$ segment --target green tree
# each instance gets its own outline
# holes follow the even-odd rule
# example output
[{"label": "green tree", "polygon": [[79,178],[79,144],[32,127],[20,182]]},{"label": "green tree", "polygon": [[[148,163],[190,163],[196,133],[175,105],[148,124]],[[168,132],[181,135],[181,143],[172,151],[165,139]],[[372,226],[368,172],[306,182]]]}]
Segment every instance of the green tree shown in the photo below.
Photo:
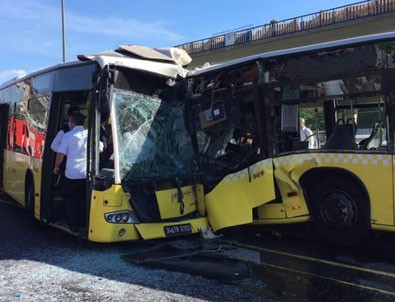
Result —
[{"label": "green tree", "polygon": [[309,107],[311,108],[300,108],[299,112],[299,116],[304,118],[306,123],[306,126],[314,130],[325,130],[324,116],[323,109],[322,107],[317,108],[313,107]]}]

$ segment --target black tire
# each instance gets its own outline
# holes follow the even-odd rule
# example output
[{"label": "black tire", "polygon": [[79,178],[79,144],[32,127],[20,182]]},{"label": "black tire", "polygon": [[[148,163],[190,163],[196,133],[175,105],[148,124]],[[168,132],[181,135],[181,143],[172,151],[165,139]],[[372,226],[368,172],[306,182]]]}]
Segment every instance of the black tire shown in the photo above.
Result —
[{"label": "black tire", "polygon": [[355,181],[343,176],[327,177],[314,188],[310,205],[313,218],[313,227],[319,238],[339,246],[350,246],[354,245],[362,239],[366,234],[369,228],[370,210],[368,199],[363,189]]},{"label": "black tire", "polygon": [[26,182],[25,195],[25,206],[28,212],[34,217],[34,213],[35,197],[34,182],[32,178],[30,177],[28,177]]}]

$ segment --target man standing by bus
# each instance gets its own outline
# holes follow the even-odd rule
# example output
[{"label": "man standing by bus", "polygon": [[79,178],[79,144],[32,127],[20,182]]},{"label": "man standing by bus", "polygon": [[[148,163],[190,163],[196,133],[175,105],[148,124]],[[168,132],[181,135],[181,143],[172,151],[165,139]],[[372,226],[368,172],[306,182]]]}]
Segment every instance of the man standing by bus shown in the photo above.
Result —
[{"label": "man standing by bus", "polygon": [[[68,122],[67,124],[63,125],[63,126],[58,132],[53,141],[51,145],[51,149],[55,152],[57,152],[58,149],[62,140],[64,134],[70,131],[70,126]],[[71,106],[68,110],[67,114],[69,118],[74,113],[80,113],[79,107]]]},{"label": "man standing by bus", "polygon": [[72,232],[78,232],[79,228],[83,226],[85,218],[86,181],[87,149],[87,141],[88,131],[83,127],[85,117],[80,113],[73,113],[70,118],[70,131],[64,134],[60,145],[57,151],[55,162],[55,166],[53,172],[55,175],[59,174],[60,166],[66,155],[67,158],[66,163],[65,178],[62,191],[66,209],[67,222]]},{"label": "man standing by bus", "polygon": [[300,118],[299,121],[300,137],[300,141],[307,142],[308,142],[308,149],[315,149],[316,147],[316,142],[313,131],[305,125],[305,120],[304,118]]}]

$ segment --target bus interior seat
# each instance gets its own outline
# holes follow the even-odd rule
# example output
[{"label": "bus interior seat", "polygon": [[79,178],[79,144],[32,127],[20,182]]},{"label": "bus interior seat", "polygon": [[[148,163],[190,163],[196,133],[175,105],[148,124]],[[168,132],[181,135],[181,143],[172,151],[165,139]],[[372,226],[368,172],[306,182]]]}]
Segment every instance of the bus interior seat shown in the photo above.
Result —
[{"label": "bus interior seat", "polygon": [[335,127],[334,128],[332,133],[328,139],[327,143],[324,145],[323,149],[347,150],[353,150],[357,148],[355,141],[356,126],[352,119],[349,119],[346,124],[343,119],[338,119]]},{"label": "bus interior seat", "polygon": [[369,137],[363,140],[359,143],[359,149],[370,150],[375,150],[379,148],[383,143],[385,141],[386,133],[383,123],[379,122],[375,123],[372,129],[372,131]]},{"label": "bus interior seat", "polygon": [[308,146],[309,142],[307,141],[294,141],[293,144],[293,150],[295,151],[300,150],[304,150],[308,149]]}]

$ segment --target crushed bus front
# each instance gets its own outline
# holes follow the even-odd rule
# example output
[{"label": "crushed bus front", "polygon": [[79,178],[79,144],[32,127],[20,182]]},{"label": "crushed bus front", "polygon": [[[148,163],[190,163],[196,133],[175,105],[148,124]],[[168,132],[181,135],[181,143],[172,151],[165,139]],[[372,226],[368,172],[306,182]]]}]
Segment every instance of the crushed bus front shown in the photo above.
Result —
[{"label": "crushed bus front", "polygon": [[[103,65],[103,71],[97,79],[96,112],[96,123],[92,123],[92,131],[91,144],[95,145],[90,154],[93,190],[91,196],[87,236],[90,241],[106,242],[161,238],[182,235],[195,234],[209,229],[204,200],[202,180],[192,139],[187,128],[185,114],[185,105],[182,101],[183,95],[183,81],[184,69],[167,56],[157,53],[158,57],[143,58],[143,54],[138,52],[138,58],[134,58],[136,49],[126,47],[119,52],[124,55],[122,65],[119,65],[119,58],[101,56],[94,58]],[[103,161],[100,152],[99,121],[102,114],[110,116],[110,133],[112,154]]]}]

